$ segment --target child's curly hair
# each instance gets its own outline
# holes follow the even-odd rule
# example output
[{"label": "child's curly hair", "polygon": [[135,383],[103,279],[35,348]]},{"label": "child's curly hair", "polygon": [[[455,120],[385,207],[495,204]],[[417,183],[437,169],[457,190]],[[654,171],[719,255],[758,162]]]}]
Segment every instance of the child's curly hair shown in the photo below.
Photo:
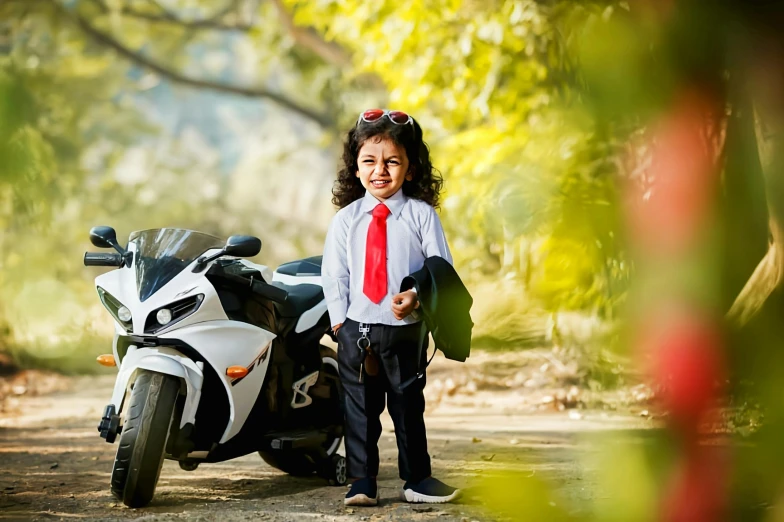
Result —
[{"label": "child's curly hair", "polygon": [[411,181],[405,180],[402,187],[404,194],[409,197],[421,200],[437,208],[443,183],[440,172],[431,165],[429,148],[422,138],[422,130],[418,123],[412,119],[412,124],[395,124],[385,116],[374,122],[362,122],[349,131],[343,150],[341,166],[333,190],[333,204],[342,208],[363,197],[366,191],[356,174],[358,170],[357,158],[362,145],[369,139],[375,138],[380,139],[387,137],[405,149],[413,176]]}]

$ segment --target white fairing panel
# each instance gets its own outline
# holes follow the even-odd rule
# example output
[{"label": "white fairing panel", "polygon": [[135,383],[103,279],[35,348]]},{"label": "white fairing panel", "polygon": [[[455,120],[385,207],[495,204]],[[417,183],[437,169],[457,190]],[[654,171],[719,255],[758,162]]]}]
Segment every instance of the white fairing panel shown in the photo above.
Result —
[{"label": "white fairing panel", "polygon": [[[132,314],[132,329],[128,333],[123,326],[115,322],[115,339],[113,349],[116,360],[120,362],[112,401],[119,414],[133,376],[140,368],[174,375],[185,381],[186,407],[181,425],[193,421],[200,396],[203,374],[199,364],[184,356],[173,347],[160,346],[156,347],[131,346],[121,361],[117,350],[117,336],[132,334],[136,336],[180,340],[199,352],[220,377],[229,399],[230,413],[228,425],[220,442],[224,443],[239,432],[259,394],[269,362],[269,350],[275,334],[249,324],[228,319],[215,289],[204,275],[208,268],[194,273],[195,261],[144,302],[139,299],[135,268],[131,266],[111,271],[96,277],[96,285],[102,288],[130,310]],[[165,327],[153,334],[144,331],[148,317],[173,302],[200,294],[204,297],[198,309],[190,315]],[[232,380],[225,375],[228,366],[240,366],[250,369],[245,378]],[[271,277],[269,268],[255,264],[265,278]],[[209,256],[219,250],[208,250],[204,255]],[[135,251],[135,244],[131,243],[128,250]]]},{"label": "white fairing panel", "polygon": [[[221,379],[228,395],[231,409],[228,425],[220,442],[225,442],[238,433],[246,420],[260,392],[271,356],[269,352],[271,343],[276,336],[270,332],[246,323],[226,320],[193,325],[175,332],[177,337],[198,351],[217,372]],[[248,368],[249,372],[246,377],[234,381],[226,376],[226,369],[230,366],[242,366]]]},{"label": "white fairing panel", "polygon": [[180,427],[188,423],[193,423],[201,393],[203,381],[203,363],[194,361],[171,348],[161,347],[146,347],[140,349],[132,345],[128,350],[119,367],[111,402],[115,407],[116,412],[120,412],[125,398],[129,391],[130,384],[134,382],[134,375],[141,370],[147,370],[177,377],[184,383],[185,402]]},{"label": "white fairing panel", "polygon": [[[229,422],[220,442],[225,442],[238,433],[246,420],[260,392],[271,356],[269,349],[275,335],[257,327],[236,321],[214,321],[190,326],[176,331],[176,337],[196,350],[218,374],[229,399]],[[186,405],[180,425],[195,421],[195,415],[202,389],[203,376],[202,363],[196,363],[172,347],[141,347],[131,346],[121,362],[112,399],[115,408],[119,413],[133,376],[139,370],[144,369],[176,376],[185,381]],[[247,376],[241,379],[232,379],[225,375],[228,366],[241,366],[249,369]]]},{"label": "white fairing panel", "polygon": [[[157,310],[186,297],[204,294],[204,299],[197,311],[181,321],[173,323],[154,334],[159,337],[168,337],[168,332],[199,322],[228,319],[222,307],[215,289],[204,276],[206,269],[197,273],[193,272],[194,263],[179,273],[167,284],[142,303],[139,299],[135,270],[133,266],[111,271],[96,278],[96,285],[107,291],[131,311],[133,328],[131,333],[145,335],[144,327],[149,315]],[[120,333],[125,333],[120,324],[116,326]],[[132,242],[129,246],[132,251],[136,248]],[[209,250],[206,255],[216,252],[216,250]]]},{"label": "white fairing panel", "polygon": [[327,305],[325,300],[322,300],[321,302],[301,315],[295,327],[295,332],[300,333],[314,327],[319,320],[327,311]]}]

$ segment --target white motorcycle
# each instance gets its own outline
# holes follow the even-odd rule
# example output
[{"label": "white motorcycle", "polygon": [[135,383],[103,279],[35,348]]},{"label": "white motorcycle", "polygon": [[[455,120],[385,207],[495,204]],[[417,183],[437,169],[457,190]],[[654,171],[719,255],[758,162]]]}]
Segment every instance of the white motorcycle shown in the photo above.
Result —
[{"label": "white motorcycle", "polygon": [[319,343],[324,334],[331,335],[320,275],[320,256],[281,265],[275,272],[240,258],[258,255],[262,241],[252,236],[232,236],[226,242],[207,234],[181,229],[158,229],[133,232],[125,249],[119,244],[111,227],[94,227],[90,232],[91,243],[100,248],[113,248],[117,253],[85,253],[84,265],[117,267],[95,278],[98,295],[115,320],[113,353],[98,357],[100,364],[119,367],[113,394],[97,429],[109,444],[120,438],[111,476],[111,492],[130,507],[142,507],[152,500],[164,457],[179,461],[182,470],[194,470],[200,463],[224,461],[257,451],[268,464],[293,475],[319,474],[335,485],[346,484],[346,462],[337,452],[343,433],[342,395],[335,352]]}]

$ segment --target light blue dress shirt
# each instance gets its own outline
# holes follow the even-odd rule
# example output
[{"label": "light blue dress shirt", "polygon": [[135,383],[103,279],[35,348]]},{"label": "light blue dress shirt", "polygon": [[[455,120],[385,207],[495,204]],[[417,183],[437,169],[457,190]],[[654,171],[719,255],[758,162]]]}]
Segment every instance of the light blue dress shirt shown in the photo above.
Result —
[{"label": "light blue dress shirt", "polygon": [[[391,308],[392,297],[398,293],[403,278],[421,269],[427,257],[440,256],[452,264],[453,260],[446,240],[441,222],[434,208],[423,201],[407,197],[402,189],[382,203],[368,192],[360,199],[339,210],[330,223],[324,249],[322,265],[322,282],[331,322],[333,327],[349,318],[355,321],[373,324],[401,325],[414,323],[418,320],[410,315],[402,320],[396,320]],[[387,218],[387,294],[379,304],[373,303],[363,292],[365,255],[365,247],[368,229],[372,219],[372,211],[380,202],[388,207],[390,214]]]}]

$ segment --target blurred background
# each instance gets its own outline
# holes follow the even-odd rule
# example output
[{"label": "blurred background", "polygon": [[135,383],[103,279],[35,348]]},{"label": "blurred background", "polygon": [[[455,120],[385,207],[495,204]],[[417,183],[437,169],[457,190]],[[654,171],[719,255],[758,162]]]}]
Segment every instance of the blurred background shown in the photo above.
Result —
[{"label": "blurred background", "polygon": [[329,199],[344,135],[364,108],[385,107],[407,111],[420,122],[446,186],[440,210],[458,270],[474,294],[475,349],[496,352],[546,348],[580,389],[599,391],[647,383],[664,430],[632,444],[607,446],[594,463],[604,488],[625,490],[621,497],[575,514],[546,502],[547,485],[523,475],[487,485],[490,492],[522,491],[521,503],[498,508],[519,519],[710,520],[784,520],[782,364],[784,245],[784,6],[773,0],[642,0],[630,1],[517,0],[0,0],[0,366],[50,369],[73,373],[95,371],[94,356],[105,351],[113,328],[91,285],[97,269],[81,266],[91,225],[113,225],[121,239],[144,228],[183,227],[223,236],[244,232],[262,238],[264,248],[254,261],[271,266],[321,252],[328,222],[335,210]]}]

